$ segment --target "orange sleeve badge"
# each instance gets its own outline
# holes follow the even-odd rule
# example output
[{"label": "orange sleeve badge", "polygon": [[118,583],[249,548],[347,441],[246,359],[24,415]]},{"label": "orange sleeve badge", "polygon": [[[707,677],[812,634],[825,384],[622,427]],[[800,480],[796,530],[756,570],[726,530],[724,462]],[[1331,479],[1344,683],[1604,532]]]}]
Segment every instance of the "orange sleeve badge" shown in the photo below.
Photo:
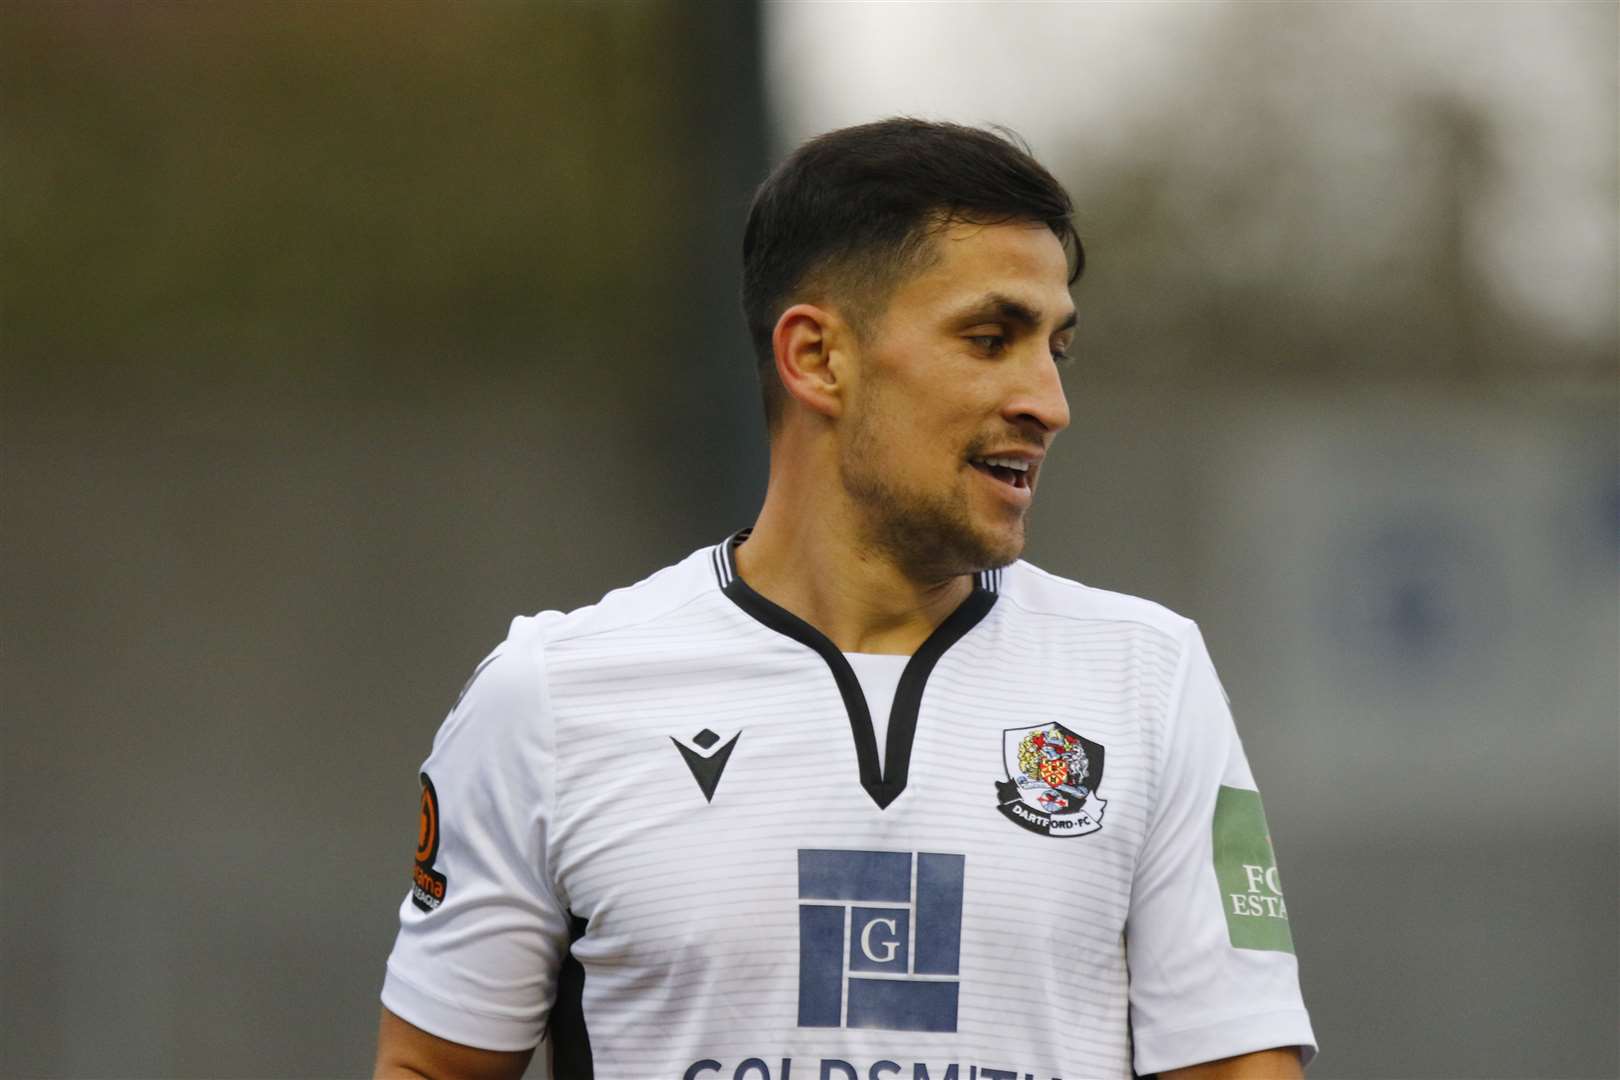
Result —
[{"label": "orange sleeve badge", "polygon": [[447,882],[445,876],[432,868],[439,848],[439,806],[436,791],[430,777],[425,772],[420,775],[422,787],[420,803],[419,829],[413,876],[412,900],[417,907],[426,912],[434,911],[443,901],[446,894]]}]

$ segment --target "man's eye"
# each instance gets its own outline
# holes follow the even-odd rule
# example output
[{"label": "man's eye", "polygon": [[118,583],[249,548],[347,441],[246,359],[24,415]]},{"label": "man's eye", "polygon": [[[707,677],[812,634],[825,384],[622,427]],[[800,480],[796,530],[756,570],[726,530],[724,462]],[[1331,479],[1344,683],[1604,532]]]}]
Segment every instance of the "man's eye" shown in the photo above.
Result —
[{"label": "man's eye", "polygon": [[1005,346],[1005,337],[998,335],[974,335],[967,339],[981,350],[990,355],[998,355]]},{"label": "man's eye", "polygon": [[1052,353],[1053,363],[1060,368],[1065,368],[1069,366],[1073,363],[1073,359],[1070,353],[1062,349],[1054,349]]}]

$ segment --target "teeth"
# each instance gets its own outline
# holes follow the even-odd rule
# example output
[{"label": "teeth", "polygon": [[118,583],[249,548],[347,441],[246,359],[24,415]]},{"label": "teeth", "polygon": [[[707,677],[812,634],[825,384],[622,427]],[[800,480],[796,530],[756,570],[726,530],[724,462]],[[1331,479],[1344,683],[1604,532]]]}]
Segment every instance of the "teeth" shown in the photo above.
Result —
[{"label": "teeth", "polygon": [[1019,472],[1026,472],[1029,467],[1029,463],[1023,460],[1007,457],[990,457],[982,459],[987,465],[1009,468]]}]

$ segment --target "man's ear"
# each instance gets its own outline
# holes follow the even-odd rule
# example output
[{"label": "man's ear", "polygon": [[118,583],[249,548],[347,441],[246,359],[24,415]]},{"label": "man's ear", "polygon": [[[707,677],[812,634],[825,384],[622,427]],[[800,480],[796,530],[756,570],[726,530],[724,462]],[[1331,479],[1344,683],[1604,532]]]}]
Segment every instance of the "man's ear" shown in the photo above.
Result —
[{"label": "man's ear", "polygon": [[787,394],[805,408],[827,417],[837,416],[843,409],[842,365],[835,358],[842,342],[847,340],[847,329],[837,314],[825,308],[801,303],[788,308],[780,317],[773,331],[773,349],[777,374]]}]

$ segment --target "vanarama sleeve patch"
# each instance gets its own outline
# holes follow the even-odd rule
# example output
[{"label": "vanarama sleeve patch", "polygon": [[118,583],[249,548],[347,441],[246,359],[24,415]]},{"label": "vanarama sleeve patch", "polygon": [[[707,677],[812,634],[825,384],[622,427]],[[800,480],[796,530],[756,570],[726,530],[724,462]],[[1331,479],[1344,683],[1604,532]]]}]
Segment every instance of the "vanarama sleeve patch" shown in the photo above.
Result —
[{"label": "vanarama sleeve patch", "polygon": [[439,845],[439,809],[436,791],[427,773],[423,772],[420,776],[422,787],[419,822],[419,831],[413,876],[412,900],[418,908],[425,912],[430,912],[438,908],[445,898],[447,884],[446,877],[433,868]]},{"label": "vanarama sleeve patch", "polygon": [[1237,948],[1294,952],[1288,919],[1275,858],[1258,791],[1224,786],[1219,787],[1213,823],[1214,861],[1231,945]]}]

